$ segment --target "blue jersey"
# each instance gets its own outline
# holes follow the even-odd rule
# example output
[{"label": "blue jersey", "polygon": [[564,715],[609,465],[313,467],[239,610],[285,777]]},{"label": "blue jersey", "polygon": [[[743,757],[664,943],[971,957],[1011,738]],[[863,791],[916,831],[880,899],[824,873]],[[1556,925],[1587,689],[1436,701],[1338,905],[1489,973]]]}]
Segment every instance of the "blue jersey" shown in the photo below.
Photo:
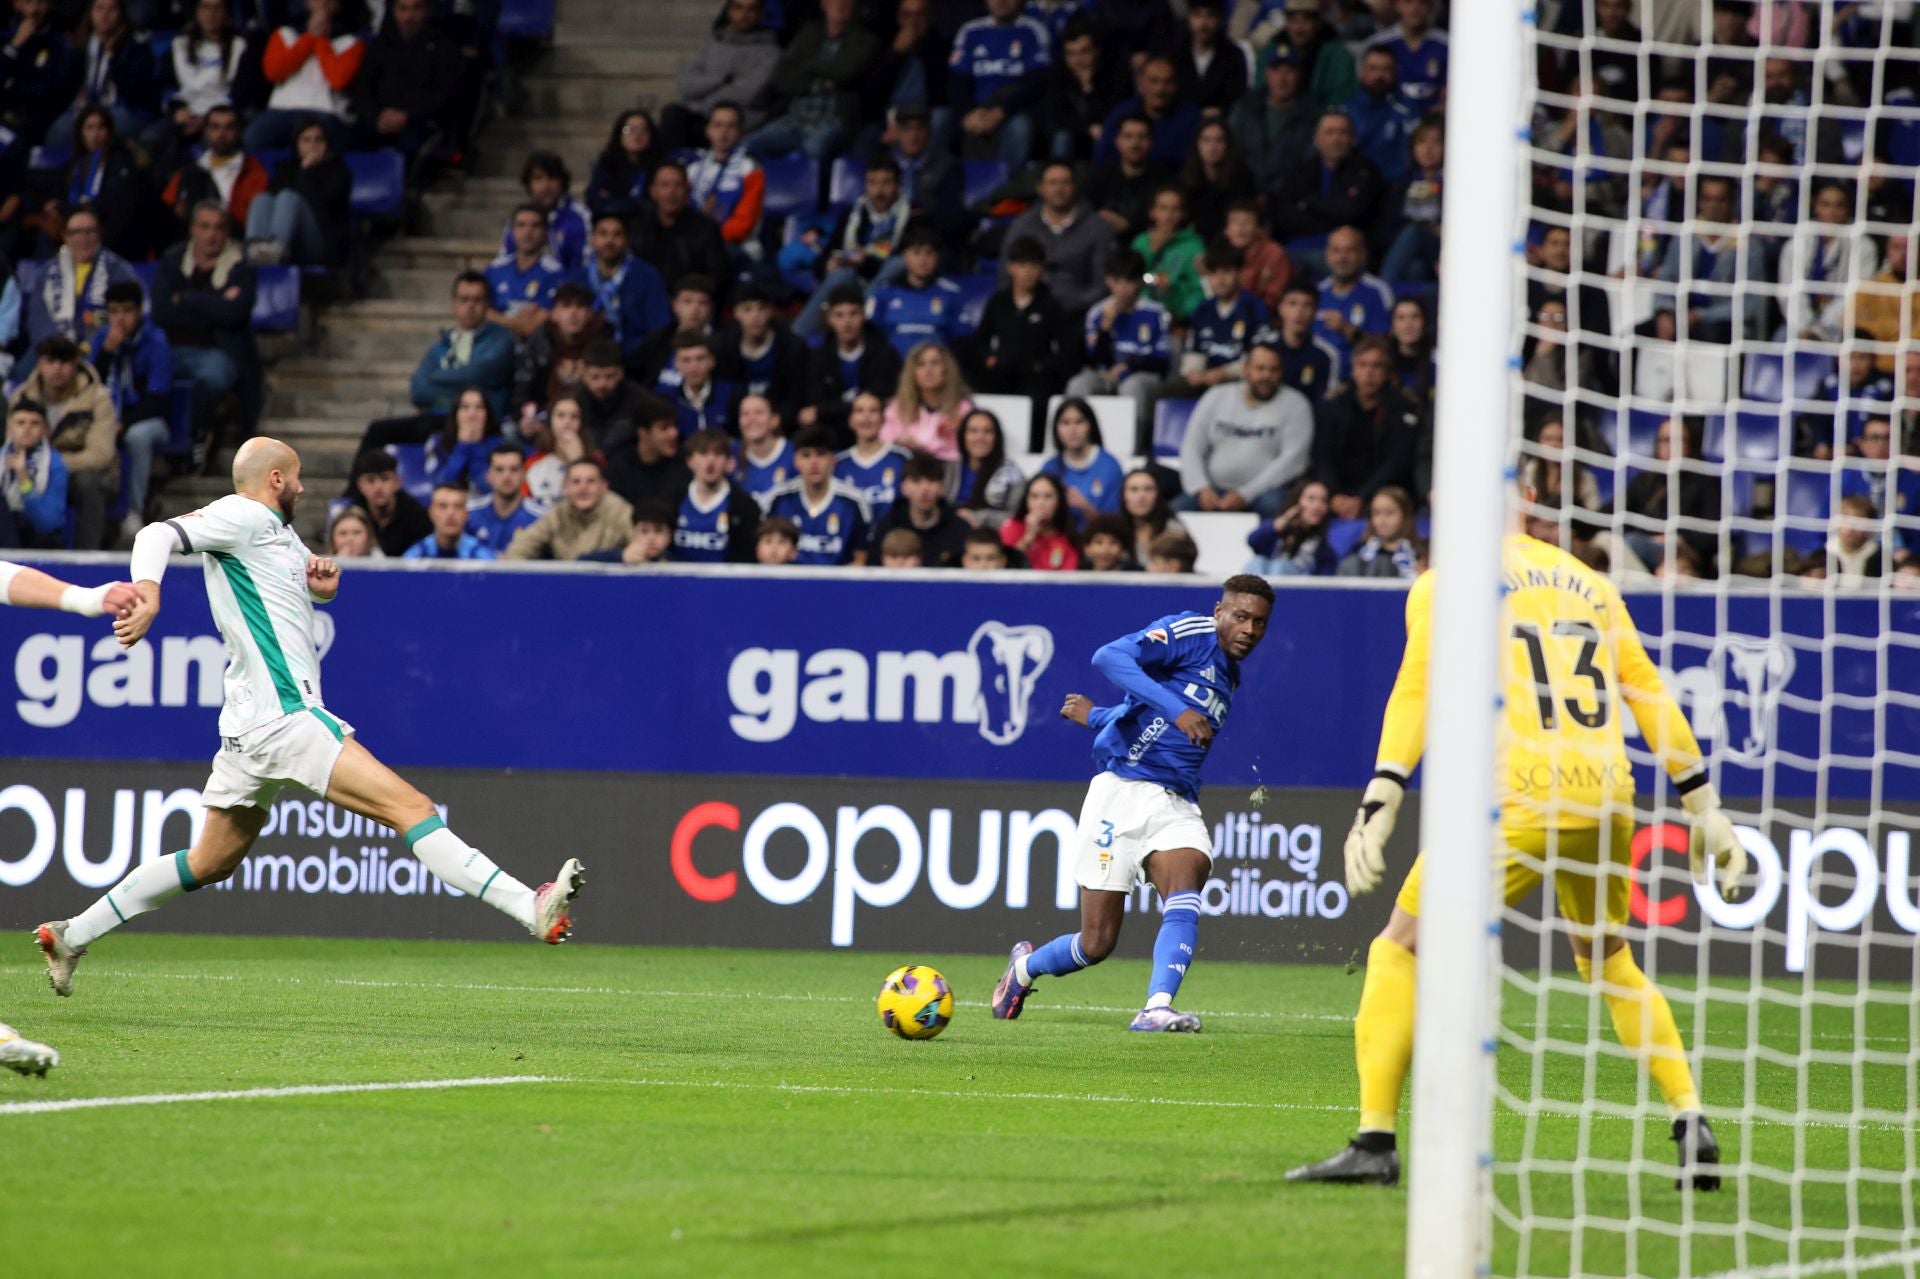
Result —
[{"label": "blue jersey", "polygon": [[728,560],[729,538],[729,502],[732,495],[731,486],[723,481],[715,498],[704,508],[697,502],[690,487],[679,503],[669,558],[676,562],[723,563]]},{"label": "blue jersey", "polygon": [[[581,266],[589,239],[593,217],[586,207],[572,196],[563,196],[548,214],[548,254],[560,262],[567,272]],[[501,253],[511,255],[514,247],[512,237],[512,218],[510,215],[501,242]]]},{"label": "blue jersey", "polygon": [[997,92],[1045,70],[1051,65],[1051,37],[1046,25],[1022,13],[1003,25],[986,16],[969,21],[959,29],[949,58],[950,76],[956,86],[953,100],[957,105],[974,106],[988,105]]},{"label": "blue jersey", "polygon": [[[1118,313],[1107,335],[1110,339],[1112,362],[1138,370],[1165,370],[1169,356],[1169,317],[1165,307],[1142,295],[1131,310]],[[1088,309],[1085,321],[1086,345],[1090,356],[1096,351],[1102,336],[1100,321],[1105,298]]]},{"label": "blue jersey", "polygon": [[1093,755],[1096,766],[1121,778],[1151,782],[1197,803],[1201,770],[1208,748],[1196,745],[1174,725],[1180,713],[1191,708],[1207,714],[1216,734],[1223,728],[1239,678],[1238,664],[1218,646],[1213,616],[1190,612],[1171,615],[1103,647],[1094,656],[1094,666],[1127,693],[1120,705],[1096,708],[1088,723],[1097,729]]},{"label": "blue jersey", "polygon": [[1125,473],[1119,461],[1102,448],[1097,449],[1085,468],[1072,468],[1060,454],[1049,458],[1041,467],[1042,472],[1060,479],[1062,483],[1079,492],[1103,514],[1117,514],[1121,511],[1120,496]]},{"label": "blue jersey", "polygon": [[777,451],[771,459],[763,463],[753,461],[747,454],[744,443],[737,451],[735,463],[735,479],[746,491],[764,504],[767,494],[794,478],[796,471],[793,445],[790,440],[782,439]]},{"label": "blue jersey", "polygon": [[847,564],[856,550],[866,550],[872,520],[865,501],[858,491],[838,480],[831,481],[828,494],[820,506],[810,507],[803,489],[803,481],[796,477],[772,491],[761,501],[767,516],[789,519],[799,529],[797,564],[834,566]]},{"label": "blue jersey", "polygon": [[497,553],[504,553],[518,531],[535,523],[544,511],[544,506],[529,499],[523,499],[511,514],[501,518],[489,497],[479,505],[470,507],[466,532],[485,546]]},{"label": "blue jersey", "polygon": [[874,288],[869,299],[868,314],[888,335],[895,348],[904,356],[919,342],[932,341],[951,347],[957,333],[962,300],[960,287],[950,279],[936,278],[920,289],[912,287],[903,279]]},{"label": "blue jersey", "polygon": [[1251,292],[1242,290],[1223,314],[1217,299],[1208,299],[1196,307],[1190,318],[1192,327],[1192,349],[1204,357],[1206,367],[1212,369],[1237,363],[1243,359],[1253,340],[1268,322],[1266,306]]},{"label": "blue jersey", "polygon": [[1390,331],[1392,312],[1395,300],[1392,290],[1384,281],[1371,274],[1362,274],[1344,295],[1339,293],[1331,276],[1322,280],[1318,287],[1319,299],[1317,305],[1314,333],[1325,340],[1339,353],[1341,362],[1336,374],[1344,379],[1351,353],[1349,344],[1342,335],[1326,327],[1320,320],[1318,312],[1331,310],[1341,313],[1347,323],[1364,333],[1385,334]]},{"label": "blue jersey", "polygon": [[675,372],[675,385],[670,388],[662,386],[662,390],[673,406],[680,435],[685,438],[700,430],[709,428],[726,429],[739,396],[737,388],[730,382],[715,379],[710,382],[708,392],[703,401],[697,405],[688,397],[684,383]]},{"label": "blue jersey", "polygon": [[554,291],[568,273],[550,252],[543,252],[530,268],[521,270],[513,253],[502,253],[491,262],[484,273],[489,289],[491,307],[504,314],[511,314],[528,305],[551,309]]},{"label": "blue jersey", "polygon": [[1398,66],[1399,96],[1415,115],[1423,115],[1437,107],[1447,81],[1449,50],[1446,32],[1430,28],[1417,47],[1410,44],[1398,24],[1376,35],[1365,48],[1383,48],[1394,55]]},{"label": "blue jersey", "polygon": [[838,454],[833,477],[860,492],[867,502],[871,519],[875,522],[883,519],[898,497],[898,489],[910,451],[897,445],[888,445],[870,462],[862,462],[852,448]]}]

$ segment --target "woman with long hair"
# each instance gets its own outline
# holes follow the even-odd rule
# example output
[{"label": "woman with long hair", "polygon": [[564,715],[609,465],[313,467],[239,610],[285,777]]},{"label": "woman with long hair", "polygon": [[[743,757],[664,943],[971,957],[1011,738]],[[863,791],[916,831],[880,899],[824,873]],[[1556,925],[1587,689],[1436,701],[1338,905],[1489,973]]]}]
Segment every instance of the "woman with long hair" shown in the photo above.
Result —
[{"label": "woman with long hair", "polygon": [[1418,299],[1408,297],[1396,302],[1391,312],[1390,325],[1390,342],[1394,375],[1401,389],[1409,399],[1419,404],[1431,405],[1435,392],[1435,347],[1428,313],[1424,304]]},{"label": "woman with long hair", "polygon": [[1224,230],[1228,206],[1237,200],[1258,197],[1258,187],[1227,124],[1215,118],[1203,124],[1197,132],[1180,177],[1180,188],[1185,199],[1188,222],[1203,243],[1209,243]]},{"label": "woman with long hair", "polygon": [[1028,481],[1012,516],[1000,529],[1002,544],[1024,554],[1033,569],[1044,571],[1074,571],[1080,566],[1080,551],[1067,498],[1068,488],[1058,477],[1043,473]]},{"label": "woman with long hair", "polygon": [[1388,485],[1376,490],[1369,507],[1368,537],[1342,560],[1337,571],[1339,576],[1411,580],[1418,576],[1425,551],[1416,535],[1412,497],[1403,487]]},{"label": "woman with long hair", "polygon": [[426,466],[436,485],[461,484],[476,494],[488,491],[486,476],[490,464],[491,450],[505,438],[484,393],[470,386],[461,392],[453,409],[447,413],[444,425],[429,438],[426,447]]},{"label": "woman with long hair", "polygon": [[1121,513],[1132,527],[1133,543],[1131,549],[1135,561],[1145,565],[1153,541],[1165,532],[1187,533],[1185,527],[1173,514],[1171,506],[1153,472],[1142,466],[1130,472],[1123,479],[1121,489]]},{"label": "woman with long hair", "polygon": [[351,203],[352,174],[343,160],[334,153],[325,124],[316,117],[303,122],[296,134],[294,155],[277,163],[267,192],[255,198],[248,211],[246,227],[250,260],[271,264],[330,265],[339,262],[347,244]]},{"label": "woman with long hair", "polygon": [[1077,523],[1098,514],[1114,514],[1120,512],[1120,490],[1124,474],[1120,462],[1106,451],[1097,417],[1087,399],[1072,396],[1062,401],[1053,417],[1052,436],[1055,454],[1042,465],[1042,472],[1061,479],[1067,488],[1067,497]]},{"label": "woman with long hair", "polygon": [[587,187],[585,203],[596,218],[605,212],[630,219],[646,205],[646,192],[654,171],[667,154],[660,141],[654,117],[646,110],[633,109],[622,112],[614,121],[609,139],[596,160]]},{"label": "woman with long hair", "polygon": [[1258,525],[1247,537],[1255,556],[1245,571],[1263,576],[1321,576],[1334,574],[1338,562],[1327,536],[1332,522],[1331,493],[1325,482],[1308,477],[1296,485],[1286,510],[1272,520]]},{"label": "woman with long hair", "polygon": [[79,208],[92,208],[100,219],[102,246],[130,261],[146,259],[151,242],[155,210],[151,189],[135,158],[120,138],[112,110],[96,103],[79,111],[74,127],[75,147],[55,190],[46,198],[37,224],[54,243],[60,243],[65,212]]},{"label": "woman with long hair", "polygon": [[528,457],[525,486],[527,495],[537,501],[550,505],[562,500],[566,470],[576,460],[599,457],[587,439],[584,429],[584,414],[580,400],[572,394],[557,397],[549,407],[546,422],[537,433],[534,452]]},{"label": "woman with long hair", "polygon": [[335,515],[327,533],[329,554],[337,558],[387,558],[377,540],[370,516],[360,507],[348,506]]},{"label": "woman with long hair", "polygon": [[971,407],[969,390],[953,355],[938,342],[922,342],[911,349],[902,368],[895,398],[888,404],[880,438],[885,442],[921,450],[945,462],[960,458],[958,438],[961,420]]},{"label": "woman with long hair", "polygon": [[129,18],[125,0],[90,0],[85,40],[78,59],[83,70],[81,95],[50,125],[43,144],[51,148],[66,148],[75,141],[80,113],[96,104],[109,109],[117,134],[126,137],[135,136],[157,116],[160,103],[160,84],[149,45]]},{"label": "woman with long hair", "polygon": [[175,38],[170,50],[175,86],[171,115],[171,136],[175,146],[200,139],[207,112],[214,106],[236,103],[236,83],[248,53],[248,38],[235,28],[231,5],[225,0],[196,0],[191,24]]},{"label": "woman with long hair", "polygon": [[1004,432],[997,416],[988,410],[974,409],[962,415],[960,431],[960,456],[946,463],[946,495],[955,504],[957,514],[975,527],[995,527],[1006,519],[1025,480],[1018,466],[1007,458]]}]

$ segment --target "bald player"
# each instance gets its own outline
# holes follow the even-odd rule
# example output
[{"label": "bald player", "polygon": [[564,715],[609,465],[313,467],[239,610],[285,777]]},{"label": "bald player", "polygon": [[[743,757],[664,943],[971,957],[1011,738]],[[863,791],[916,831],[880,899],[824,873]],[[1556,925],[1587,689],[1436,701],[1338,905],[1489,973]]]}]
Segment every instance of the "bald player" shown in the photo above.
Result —
[{"label": "bald player", "polygon": [[408,849],[442,882],[513,917],[542,941],[557,945],[571,930],[571,906],[584,878],[579,860],[566,859],[555,882],[531,889],[452,833],[429,799],[379,762],[323,704],[312,607],[336,597],[341,577],[334,559],[310,554],[290,524],[303,489],[298,456],[281,441],[259,436],[242,444],[233,463],[234,494],[181,517],[147,526],[134,540],[131,574],[136,600],[113,626],[120,643],[130,649],[145,636],[160,609],[162,577],[173,552],[201,556],[210,608],[226,647],[225,698],[219,721],[221,744],[203,793],[206,820],[195,846],[136,867],[122,882],[77,916],[40,925],[35,932],[55,994],[70,996],[75,966],[96,938],[174,898],[230,876],[250,851],[279,789],[297,784],[356,814],[403,832]]}]

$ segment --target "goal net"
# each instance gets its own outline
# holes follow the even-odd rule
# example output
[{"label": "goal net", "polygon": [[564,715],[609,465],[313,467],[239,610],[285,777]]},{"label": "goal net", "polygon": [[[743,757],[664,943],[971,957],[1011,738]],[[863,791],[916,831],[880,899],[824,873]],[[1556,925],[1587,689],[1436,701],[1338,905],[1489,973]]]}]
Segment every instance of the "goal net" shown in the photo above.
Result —
[{"label": "goal net", "polygon": [[[1732,900],[1689,877],[1687,813],[1624,703],[1567,650],[1540,709],[1622,719],[1637,784],[1631,812],[1566,813],[1571,821],[1632,819],[1630,856],[1594,867],[1560,834],[1532,862],[1543,888],[1507,907],[1496,881],[1491,908],[1499,922],[1486,1254],[1492,1274],[1517,1276],[1920,1275],[1920,892],[1911,847],[1920,812],[1920,299],[1914,283],[1914,184],[1920,164],[1920,36],[1912,3],[1565,0],[1540,6],[1526,32],[1523,259],[1516,257],[1510,457],[1539,466],[1536,500],[1515,513],[1616,582],[1652,659],[1685,712],[1751,864]],[[1625,898],[1618,936],[1671,1007],[1685,1066],[1721,1147],[1721,1189],[1678,1188],[1661,1048],[1623,1045],[1605,943],[1573,932],[1555,899],[1585,875],[1598,899]],[[1549,665],[1515,633],[1502,663]],[[1658,1040],[1654,1012],[1641,1003],[1639,1038]]]}]

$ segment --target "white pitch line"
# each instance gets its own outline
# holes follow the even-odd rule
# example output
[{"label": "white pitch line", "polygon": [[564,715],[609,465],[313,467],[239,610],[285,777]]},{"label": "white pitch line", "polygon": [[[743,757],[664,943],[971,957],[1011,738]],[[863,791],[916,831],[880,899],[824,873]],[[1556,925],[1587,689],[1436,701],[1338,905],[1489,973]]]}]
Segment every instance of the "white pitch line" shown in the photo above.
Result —
[{"label": "white pitch line", "polygon": [[0,1103],[0,1115],[35,1114],[90,1109],[186,1103],[382,1092],[450,1089],[536,1083],[570,1082],[558,1077],[525,1075],[374,1083],[282,1086],[235,1090],[112,1096],[58,1100]]},{"label": "white pitch line", "polygon": [[1855,1275],[1920,1263],[1920,1246],[1900,1250],[1850,1258],[1836,1257],[1801,1263],[1781,1262],[1754,1269],[1718,1272],[1702,1279],[1810,1279],[1815,1276],[1832,1275]]},{"label": "white pitch line", "polygon": [[1272,1111],[1327,1113],[1349,1113],[1353,1108],[1348,1105],[1325,1105],[1209,1099],[1134,1097],[1087,1093],[1052,1093],[1025,1091],[977,1091],[907,1087],[894,1088],[838,1085],[819,1085],[719,1080],[576,1078],[573,1082],[639,1087],[767,1091],[791,1094],[905,1096],[991,1101],[1013,1100]]}]

